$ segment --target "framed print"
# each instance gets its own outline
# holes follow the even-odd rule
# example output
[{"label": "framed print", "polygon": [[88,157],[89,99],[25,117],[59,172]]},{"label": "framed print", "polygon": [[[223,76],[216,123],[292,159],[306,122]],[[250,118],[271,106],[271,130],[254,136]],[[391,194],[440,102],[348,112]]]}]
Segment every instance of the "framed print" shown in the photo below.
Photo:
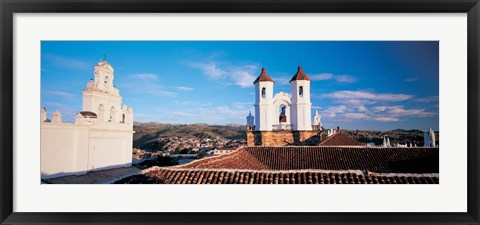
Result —
[{"label": "framed print", "polygon": [[115,223],[184,224],[272,224],[277,223],[362,224],[381,223],[414,224],[479,224],[478,165],[478,1],[327,1],[294,2],[290,1],[148,1],[144,2],[122,1],[1,1],[2,17],[2,91],[1,224],[111,224]]}]

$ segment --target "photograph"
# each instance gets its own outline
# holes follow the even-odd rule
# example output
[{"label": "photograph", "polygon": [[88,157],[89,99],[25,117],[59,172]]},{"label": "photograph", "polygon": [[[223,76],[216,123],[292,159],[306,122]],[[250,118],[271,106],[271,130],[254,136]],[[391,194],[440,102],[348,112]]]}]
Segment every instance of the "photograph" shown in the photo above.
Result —
[{"label": "photograph", "polygon": [[259,41],[253,40],[231,41],[165,41],[102,41],[42,40],[40,46],[40,164],[41,184],[277,184],[282,185],[305,184],[439,184],[439,150],[440,146],[439,113],[439,41]]}]

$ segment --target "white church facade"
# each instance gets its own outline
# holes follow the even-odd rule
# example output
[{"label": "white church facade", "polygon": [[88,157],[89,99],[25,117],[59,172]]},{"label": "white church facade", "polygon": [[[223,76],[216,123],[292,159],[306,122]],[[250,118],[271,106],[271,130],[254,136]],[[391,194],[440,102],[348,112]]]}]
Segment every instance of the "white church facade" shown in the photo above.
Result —
[{"label": "white church facade", "polygon": [[84,174],[90,171],[132,166],[133,125],[133,110],[122,104],[122,99],[117,88],[113,85],[114,75],[114,70],[108,62],[100,60],[94,68],[94,78],[87,83],[86,89],[82,90],[83,98],[82,111],[77,114],[74,123],[62,123],[61,112],[53,112],[51,120],[47,116],[47,110],[42,107],[41,114],[41,178],[45,179],[68,175],[77,175]]},{"label": "white church facade", "polygon": [[268,74],[265,68],[262,68],[261,73],[254,82],[255,88],[255,117],[250,114],[247,117],[247,145],[251,146],[258,145],[264,146],[277,145],[305,144],[305,139],[311,139],[311,144],[318,142],[320,138],[315,138],[322,129],[321,124],[321,118],[317,110],[313,119],[314,123],[312,125],[312,119],[310,93],[310,86],[311,80],[300,65],[295,74],[290,81],[291,89],[291,93],[280,92],[274,95],[274,81]]},{"label": "white church facade", "polygon": [[[310,91],[310,79],[303,71],[302,67],[299,65],[297,72],[290,81],[292,95],[281,91],[273,96],[274,90],[274,81],[267,73],[265,68],[262,68],[262,71],[258,78],[254,81],[255,89],[255,131],[289,130],[300,131],[308,131],[312,130],[311,110]],[[316,112],[313,125],[320,125],[320,115]]]}]

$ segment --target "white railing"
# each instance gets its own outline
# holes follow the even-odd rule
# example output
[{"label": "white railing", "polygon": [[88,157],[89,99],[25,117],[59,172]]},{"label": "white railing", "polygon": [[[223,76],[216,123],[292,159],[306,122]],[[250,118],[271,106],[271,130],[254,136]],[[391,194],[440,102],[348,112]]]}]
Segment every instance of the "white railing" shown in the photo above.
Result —
[{"label": "white railing", "polygon": [[278,130],[291,130],[292,128],[291,124],[276,124],[278,125],[274,125],[273,124],[272,129],[277,131]]}]

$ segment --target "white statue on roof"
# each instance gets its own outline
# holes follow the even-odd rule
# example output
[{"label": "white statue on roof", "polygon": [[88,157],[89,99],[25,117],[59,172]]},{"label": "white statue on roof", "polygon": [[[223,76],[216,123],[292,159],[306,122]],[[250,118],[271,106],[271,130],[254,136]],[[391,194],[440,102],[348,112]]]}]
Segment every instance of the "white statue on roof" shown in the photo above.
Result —
[{"label": "white statue on roof", "polygon": [[436,144],[436,140],[435,133],[432,128],[429,128],[429,130],[424,132],[424,147],[437,147]]},{"label": "white statue on roof", "polygon": [[321,121],[321,117],[318,112],[318,110],[316,110],[314,118],[314,125],[321,127],[322,127]]},{"label": "white statue on roof", "polygon": [[386,147],[392,147],[392,145],[391,145],[389,137],[384,136],[383,139],[383,145],[381,146]]},{"label": "white statue on roof", "polygon": [[250,111],[248,116],[246,117],[247,121],[247,125],[250,126],[254,126],[254,116],[252,116],[251,111]]}]

